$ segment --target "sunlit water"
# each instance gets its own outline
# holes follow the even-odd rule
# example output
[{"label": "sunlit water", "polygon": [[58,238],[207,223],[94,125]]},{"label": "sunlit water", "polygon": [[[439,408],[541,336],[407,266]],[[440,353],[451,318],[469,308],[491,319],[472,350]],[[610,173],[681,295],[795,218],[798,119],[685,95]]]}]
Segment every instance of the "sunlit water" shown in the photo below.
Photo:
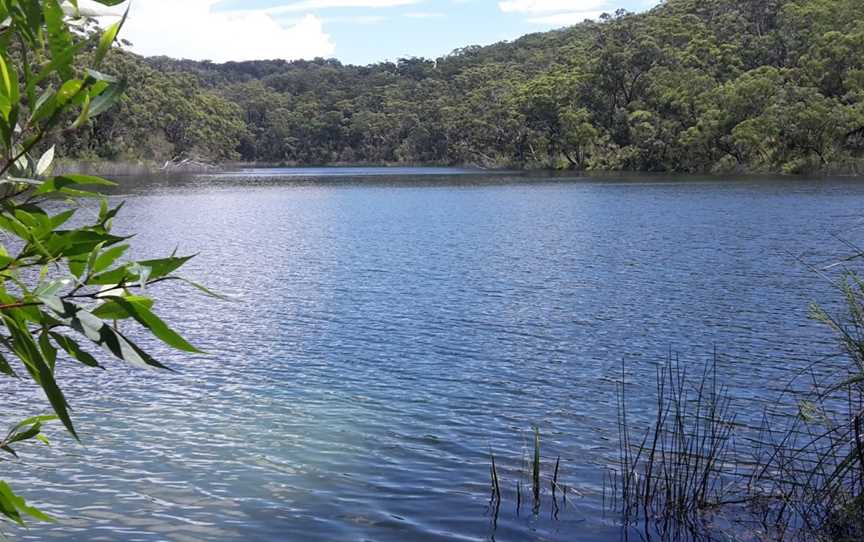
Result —
[{"label": "sunlit water", "polygon": [[[127,200],[117,231],[137,231],[137,257],[200,252],[185,274],[239,301],[217,302],[188,287],[158,288],[163,316],[209,356],[177,354],[148,339],[144,343],[178,372],[142,372],[114,364],[104,373],[65,363],[61,370],[84,444],[76,445],[55,426],[53,449],[30,447],[21,462],[0,464],[0,474],[61,521],[12,532],[23,540],[491,540],[618,540],[622,534],[614,515],[603,511],[603,473],[617,457],[616,388],[624,363],[633,407],[650,408],[655,367],[676,351],[682,362],[698,368],[717,351],[720,375],[731,388],[743,419],[777,397],[796,369],[835,351],[827,331],[806,318],[809,301],[832,299],[820,277],[799,262],[824,263],[850,251],[833,236],[859,241],[864,185],[852,180],[748,180],[667,178],[560,178],[402,170],[386,176],[355,168],[347,176],[325,171],[280,170],[156,179],[126,179],[116,197]],[[513,494],[534,425],[542,432],[545,477],[560,454],[562,481],[576,490],[555,517],[547,501],[536,515],[524,505],[517,516]],[[505,496],[496,525],[488,509],[490,449],[500,465]],[[21,415],[44,405],[29,386],[0,381],[4,400],[22,401]]]}]

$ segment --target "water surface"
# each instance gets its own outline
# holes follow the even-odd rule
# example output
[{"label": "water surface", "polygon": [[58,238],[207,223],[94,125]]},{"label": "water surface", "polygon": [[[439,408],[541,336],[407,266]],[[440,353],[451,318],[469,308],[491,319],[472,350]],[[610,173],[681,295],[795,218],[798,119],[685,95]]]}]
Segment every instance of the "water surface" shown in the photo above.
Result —
[{"label": "water surface", "polygon": [[[153,257],[173,251],[199,254],[185,274],[239,300],[234,303],[215,302],[188,288],[156,289],[166,319],[210,356],[178,355],[149,340],[146,344],[178,372],[140,372],[113,363],[107,372],[85,371],[67,363],[62,370],[84,445],[75,445],[56,428],[51,451],[31,449],[20,464],[3,463],[1,473],[62,521],[14,533],[22,540],[429,540],[618,540],[622,534],[614,516],[602,513],[603,471],[616,461],[616,385],[624,365],[635,410],[650,408],[655,368],[673,351],[696,368],[718,352],[719,371],[739,403],[742,418],[777,397],[794,370],[835,352],[827,331],[807,319],[808,302],[831,300],[826,284],[798,260],[821,264],[849,251],[834,234],[859,242],[864,185],[853,180],[705,179],[655,176],[600,178],[400,171],[352,171],[250,171],[220,175],[124,179],[116,197],[128,200],[117,231],[138,231],[136,256]],[[489,512],[489,451],[494,450],[511,495],[534,427],[541,429],[545,469],[560,455],[562,480],[579,491],[554,518],[547,505],[536,515],[506,498],[496,524]],[[32,388],[2,381],[3,395],[41,406]]]}]

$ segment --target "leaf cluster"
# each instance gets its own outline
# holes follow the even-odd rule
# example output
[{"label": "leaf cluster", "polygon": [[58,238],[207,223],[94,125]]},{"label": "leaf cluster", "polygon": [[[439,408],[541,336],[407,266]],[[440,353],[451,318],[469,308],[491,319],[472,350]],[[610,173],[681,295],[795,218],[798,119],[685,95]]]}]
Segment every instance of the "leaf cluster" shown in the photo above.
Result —
[{"label": "leaf cluster", "polygon": [[[98,191],[114,183],[98,177],[73,174],[52,175],[56,146],[37,152],[48,140],[60,140],[87,126],[118,103],[127,86],[126,80],[101,72],[126,17],[94,34],[91,22],[82,16],[75,1],[61,4],[58,0],[0,0],[0,226],[0,377],[28,379],[42,389],[54,414],[34,417],[15,425],[0,443],[0,451],[14,459],[18,446],[33,440],[48,442],[42,432],[44,424],[57,418],[74,438],[79,438],[70,413],[70,402],[61,388],[59,366],[66,361],[92,368],[103,368],[102,358],[114,358],[140,367],[166,368],[129,337],[125,328],[134,323],[171,347],[187,352],[200,352],[153,312],[154,300],[147,295],[150,284],[181,279],[175,272],[191,258],[173,254],[164,258],[139,261],[127,259],[131,238],[113,233],[112,225],[123,204],[113,206]],[[0,480],[0,516],[21,524],[24,515],[44,520],[49,518],[28,504]],[[93,209],[92,200],[98,201],[98,213],[79,217],[81,208]],[[99,0],[105,7],[118,4],[118,0]]]}]

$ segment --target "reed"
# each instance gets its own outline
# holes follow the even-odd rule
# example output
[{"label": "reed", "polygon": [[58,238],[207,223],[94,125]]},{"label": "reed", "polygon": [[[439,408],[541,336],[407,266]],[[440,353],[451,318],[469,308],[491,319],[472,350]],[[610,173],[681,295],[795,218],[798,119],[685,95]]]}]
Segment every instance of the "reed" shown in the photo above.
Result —
[{"label": "reed", "polygon": [[516,507],[517,515],[518,515],[521,509],[522,494],[521,484],[521,480],[517,480],[516,485],[516,499],[517,497]]},{"label": "reed", "polygon": [[728,391],[718,383],[715,357],[713,362],[705,365],[700,377],[694,380],[688,377],[686,369],[670,356],[668,363],[657,370],[655,414],[653,422],[637,439],[636,430],[628,419],[627,389],[623,371],[618,393],[619,417],[619,448],[618,469],[609,474],[614,495],[611,501],[619,506],[626,524],[643,524],[650,521],[666,530],[698,532],[704,512],[724,503],[725,479],[734,475],[729,469],[732,431],[735,424],[735,414],[731,412]]},{"label": "reed", "polygon": [[[736,415],[731,411],[728,390],[718,383],[716,356],[696,379],[688,377],[686,369],[670,356],[668,363],[657,371],[655,412],[652,424],[640,434],[629,419],[626,380],[619,382],[619,454],[617,467],[604,478],[604,506],[621,512],[623,524],[641,528],[649,538],[664,540],[710,540],[718,538],[716,529],[706,522],[707,515],[730,512],[737,529],[719,538],[782,541],[852,542],[864,540],[864,378],[858,367],[864,367],[864,308],[858,324],[845,322],[847,355],[857,358],[820,378],[813,371],[808,374],[812,381],[808,391],[794,393],[797,409],[791,413],[781,405],[765,410],[756,435],[750,435],[751,429],[736,423]],[[746,438],[733,440],[736,430],[747,430]],[[859,288],[864,302],[864,284]]]},{"label": "reed", "polygon": [[[523,487],[530,492],[529,497],[532,501],[532,513],[536,515],[542,508],[544,500],[551,501],[554,519],[560,510],[558,493],[560,490],[562,505],[566,506],[568,496],[568,492],[577,493],[571,486],[564,485],[561,481],[562,460],[559,454],[556,459],[553,470],[544,475],[541,454],[541,435],[538,427],[533,427],[532,432],[532,440],[533,448],[530,463],[523,454],[522,466],[518,471],[515,489],[516,513],[520,514],[523,500]],[[504,498],[504,494],[501,489],[503,484],[495,454],[490,452],[490,485],[491,489],[490,506],[498,506]],[[549,491],[544,499],[543,483],[549,483]]]},{"label": "reed", "polygon": [[[551,482],[551,488],[553,499],[554,499],[556,494],[556,490],[558,486],[558,476],[560,464],[560,456],[558,456],[555,465],[553,475]],[[563,495],[566,501],[566,489]]]},{"label": "reed", "polygon": [[772,409],[766,410],[754,454],[756,465],[748,481],[748,498],[753,511],[776,540],[864,541],[864,405],[864,282],[854,274],[846,273],[835,283],[845,302],[845,310],[841,317],[831,315],[819,307],[811,307],[811,316],[834,330],[843,354],[820,360],[803,373],[810,381],[807,392],[789,393],[797,406],[793,413]]},{"label": "reed", "polygon": [[494,454],[490,454],[491,458],[491,467],[490,465],[492,484],[492,500],[499,501],[500,503],[501,497],[501,493],[500,486]]},{"label": "reed", "polygon": [[535,507],[539,506],[540,496],[540,436],[539,427],[534,427],[534,451],[532,465],[532,485]]}]

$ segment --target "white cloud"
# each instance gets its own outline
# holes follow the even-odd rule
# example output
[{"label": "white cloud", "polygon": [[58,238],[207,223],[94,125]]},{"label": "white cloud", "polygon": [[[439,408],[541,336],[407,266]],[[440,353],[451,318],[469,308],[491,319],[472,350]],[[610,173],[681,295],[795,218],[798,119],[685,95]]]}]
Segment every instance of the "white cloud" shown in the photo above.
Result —
[{"label": "white cloud", "polygon": [[586,19],[597,20],[605,11],[580,11],[578,12],[561,13],[536,17],[532,17],[528,19],[530,23],[555,26],[568,26],[578,24],[585,21]]},{"label": "white cloud", "polygon": [[503,0],[498,4],[501,11],[507,13],[526,13],[530,14],[560,12],[572,13],[589,12],[602,7],[607,3],[606,0]]},{"label": "white cloud", "polygon": [[302,0],[261,10],[271,14],[277,14],[297,12],[306,12],[316,10],[340,8],[364,8],[371,9],[395,7],[413,5],[421,2],[423,0]]},{"label": "white cloud", "polygon": [[342,16],[328,17],[322,20],[326,24],[336,23],[363,25],[371,25],[380,23],[388,20],[388,17],[371,15],[357,15],[355,16]]},{"label": "white cloud", "polygon": [[417,19],[440,18],[445,16],[445,14],[440,12],[408,12],[410,13],[405,13],[405,17]]},{"label": "white cloud", "polygon": [[[179,58],[206,59],[221,62],[232,60],[270,59],[274,58],[293,59],[332,55],[336,48],[317,16],[308,14],[289,24],[280,24],[268,10],[220,11],[213,9],[221,0],[137,0],[132,2],[129,15],[120,37],[133,43],[132,50],[145,55],[166,55]],[[83,7],[87,2],[78,0]],[[314,0],[322,3],[329,0]]]},{"label": "white cloud", "polygon": [[607,5],[608,0],[501,0],[498,5],[500,10],[505,13],[516,13],[526,15],[528,23],[550,26],[566,26],[578,24],[587,19],[597,19],[604,13],[604,9]]}]

